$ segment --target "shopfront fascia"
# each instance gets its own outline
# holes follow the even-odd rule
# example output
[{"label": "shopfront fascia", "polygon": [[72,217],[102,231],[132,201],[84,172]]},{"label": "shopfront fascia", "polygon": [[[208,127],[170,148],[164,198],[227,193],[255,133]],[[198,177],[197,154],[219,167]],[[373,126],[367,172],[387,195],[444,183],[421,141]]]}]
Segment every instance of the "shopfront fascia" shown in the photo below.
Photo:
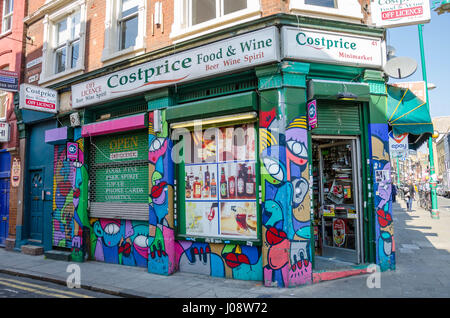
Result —
[{"label": "shopfront fascia", "polygon": [[[311,283],[315,250],[314,243],[312,177],[312,132],[308,130],[307,103],[310,97],[321,101],[335,100],[317,79],[323,79],[333,73],[334,77],[326,79],[339,83],[333,90],[344,88],[356,89],[359,121],[357,136],[361,144],[361,161],[368,156],[369,148],[364,123],[369,102],[367,86],[355,84],[347,85],[355,73],[363,78],[365,69],[351,66],[346,67],[290,60],[268,60],[261,64],[189,82],[157,88],[143,93],[135,99],[145,100],[147,108],[140,116],[145,116],[148,153],[148,217],[139,221],[121,214],[92,216],[92,200],[86,205],[82,227],[90,229],[90,256],[95,259],[133,265],[131,256],[142,243],[148,250],[146,262],[149,272],[168,275],[178,271],[184,271],[237,279],[263,281],[266,286],[287,287]],[[93,133],[104,121],[93,122],[108,117],[109,111],[121,105],[124,109],[131,98],[125,95],[122,100],[118,99],[84,109],[92,124],[85,122],[79,135],[84,144],[84,161],[90,160]],[[104,135],[133,133],[142,128],[125,123],[121,132],[102,129]],[[370,238],[364,240],[362,262],[372,262]],[[369,210],[370,204],[370,191],[363,190],[360,203]],[[244,143],[233,144],[233,134],[238,131],[244,132]],[[370,217],[367,216],[362,233],[370,237]],[[102,78],[85,83],[77,84],[92,87],[102,82]],[[92,183],[93,176],[86,171],[82,184]],[[370,173],[362,169],[361,179],[368,180]],[[180,147],[187,140],[199,147]],[[118,114],[116,119],[108,119],[114,123],[128,117]],[[111,156],[94,140],[102,155]],[[270,43],[280,48],[281,44],[276,40]],[[130,153],[119,157],[134,156]],[[323,126],[319,118],[319,128]]]}]

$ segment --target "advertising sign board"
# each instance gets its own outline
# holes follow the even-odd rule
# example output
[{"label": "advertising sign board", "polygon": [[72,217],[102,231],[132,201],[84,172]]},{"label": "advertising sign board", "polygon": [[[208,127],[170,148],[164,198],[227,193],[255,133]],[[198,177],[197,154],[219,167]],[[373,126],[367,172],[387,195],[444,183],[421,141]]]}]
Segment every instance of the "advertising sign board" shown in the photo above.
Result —
[{"label": "advertising sign board", "polygon": [[371,2],[372,22],[379,27],[394,27],[427,23],[431,20],[430,11],[430,7],[429,0],[375,0]]},{"label": "advertising sign board", "polygon": [[41,87],[31,85],[27,84],[20,84],[20,97],[19,108],[51,113],[57,113],[59,108],[58,97],[57,91]]}]

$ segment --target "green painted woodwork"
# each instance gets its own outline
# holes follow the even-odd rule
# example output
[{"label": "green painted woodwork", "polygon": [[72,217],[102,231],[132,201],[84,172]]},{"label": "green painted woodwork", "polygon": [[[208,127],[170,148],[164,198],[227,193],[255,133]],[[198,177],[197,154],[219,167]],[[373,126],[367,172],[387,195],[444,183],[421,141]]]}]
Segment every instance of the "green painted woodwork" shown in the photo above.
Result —
[{"label": "green painted woodwork", "polygon": [[308,100],[317,99],[338,100],[338,93],[351,93],[357,96],[355,100],[358,101],[369,101],[369,96],[370,92],[369,85],[360,83],[353,84],[348,82],[344,82],[321,80],[313,80],[309,82]]},{"label": "green painted woodwork", "polygon": [[257,95],[255,91],[237,94],[189,103],[167,108],[166,113],[166,120],[169,122],[190,120],[230,114],[234,114],[242,112],[254,111],[258,111]]}]

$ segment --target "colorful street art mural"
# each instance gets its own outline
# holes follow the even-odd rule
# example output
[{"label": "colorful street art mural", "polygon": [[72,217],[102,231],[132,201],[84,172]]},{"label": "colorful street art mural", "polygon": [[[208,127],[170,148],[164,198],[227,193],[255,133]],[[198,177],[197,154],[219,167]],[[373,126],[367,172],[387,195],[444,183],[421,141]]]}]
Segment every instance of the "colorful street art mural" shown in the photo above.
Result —
[{"label": "colorful street art mural", "polygon": [[131,266],[147,267],[148,251],[148,223],[144,221],[136,221],[113,219],[98,219],[92,218],[90,220],[93,231],[93,235],[91,235],[91,258],[98,261],[102,261],[107,263],[120,264]]},{"label": "colorful street art mural", "polygon": [[75,170],[69,161],[66,160],[66,145],[58,145],[53,149],[55,150],[54,159],[53,200],[52,217],[53,229],[53,246],[70,248],[72,240],[72,221],[74,213],[72,181]]},{"label": "colorful street art mural", "polygon": [[84,149],[84,140],[81,136],[81,128],[74,128],[74,137],[75,141],[78,145],[78,159],[71,162],[74,171],[71,175],[71,181],[73,192],[73,200],[74,212],[72,228],[72,248],[71,259],[74,261],[83,262],[88,256],[86,250],[88,246],[89,240],[86,229],[90,229],[87,207],[88,195],[88,169],[85,162]]},{"label": "colorful street art mural", "polygon": [[[389,149],[388,124],[370,124],[370,129],[372,149],[372,162],[374,178],[374,201],[376,212],[375,230],[376,234],[376,262],[382,271],[389,269],[395,270],[395,248],[393,222],[391,194],[392,186],[392,182],[390,178],[391,172],[389,157]],[[382,176],[388,176],[384,179]]]},{"label": "colorful street art mural", "polygon": [[310,283],[312,279],[312,271],[310,239],[311,230],[310,225],[309,199],[308,192],[309,191],[307,125],[305,116],[293,119],[285,129],[276,115],[276,108],[269,111],[260,113],[260,156],[261,160],[262,214],[263,233],[265,244],[263,252],[264,281],[266,286],[287,287]]},{"label": "colorful street art mural", "polygon": [[149,253],[148,260],[148,272],[166,275],[172,274],[176,270],[177,266],[175,259],[173,212],[174,174],[174,169],[171,156],[172,143],[168,135],[168,125],[165,119],[165,113],[162,112],[163,127],[162,132],[156,134],[153,128],[153,113],[149,113],[149,187],[150,191],[149,198],[149,214],[148,249]]}]

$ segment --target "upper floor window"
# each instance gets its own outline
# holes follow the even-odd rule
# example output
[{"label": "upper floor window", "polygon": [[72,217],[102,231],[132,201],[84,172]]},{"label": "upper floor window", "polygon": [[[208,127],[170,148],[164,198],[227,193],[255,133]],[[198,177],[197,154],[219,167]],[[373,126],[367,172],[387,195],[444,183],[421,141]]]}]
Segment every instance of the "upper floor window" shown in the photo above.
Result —
[{"label": "upper floor window", "polygon": [[175,0],[174,23],[172,27],[172,32],[171,37],[176,39],[181,37],[185,38],[191,36],[199,36],[204,33],[211,32],[223,28],[231,26],[229,25],[245,22],[260,17],[260,0]]},{"label": "upper floor window", "polygon": [[118,20],[119,34],[120,34],[119,39],[120,44],[119,45],[120,50],[122,50],[135,45],[138,31],[138,11],[139,1],[135,0],[121,0],[121,6],[120,15]]},{"label": "upper floor window", "polygon": [[247,0],[189,0],[189,8],[191,16],[189,20],[191,25],[195,25],[203,22],[218,18],[225,15],[247,8]]},{"label": "upper floor window", "polygon": [[335,0],[305,0],[305,4],[310,5],[324,6],[325,7],[335,8],[336,6]]},{"label": "upper floor window", "polygon": [[360,2],[357,0],[290,0],[290,9],[292,13],[321,18],[351,22],[361,23],[362,19],[364,18]]},{"label": "upper floor window", "polygon": [[3,0],[3,4],[2,23],[2,33],[4,33],[10,31],[12,27],[13,4],[13,0]]},{"label": "upper floor window", "polygon": [[67,69],[76,68],[79,57],[80,45],[80,12],[78,11],[64,18],[55,24],[55,38],[54,47],[55,74],[65,71]]},{"label": "upper floor window", "polygon": [[84,70],[85,46],[86,10],[86,0],[77,0],[64,7],[52,12],[45,16],[43,23],[44,23],[42,58],[42,71],[40,77],[39,83],[44,83],[64,77],[76,75]]},{"label": "upper floor window", "polygon": [[146,33],[145,20],[145,7],[147,1],[137,0],[107,0],[106,5],[105,30],[105,39],[104,48],[102,56],[102,61],[110,60],[125,55],[134,54],[137,52],[143,51],[145,44],[144,38]]}]

